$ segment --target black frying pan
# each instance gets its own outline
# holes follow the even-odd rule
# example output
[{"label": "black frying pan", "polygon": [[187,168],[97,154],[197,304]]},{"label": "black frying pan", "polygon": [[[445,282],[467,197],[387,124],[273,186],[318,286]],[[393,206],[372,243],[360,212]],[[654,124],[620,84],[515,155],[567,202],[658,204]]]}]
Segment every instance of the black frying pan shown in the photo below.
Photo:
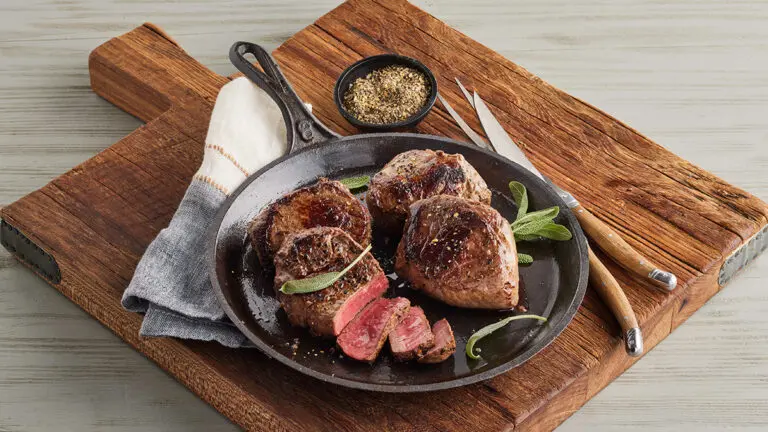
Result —
[{"label": "black frying pan", "polygon": [[[547,184],[520,166],[496,154],[443,137],[404,133],[380,133],[340,137],[323,126],[305,107],[290,86],[269,54],[257,45],[238,41],[232,48],[230,57],[235,66],[276,101],[286,119],[289,154],[271,163],[247,179],[226,201],[213,222],[209,240],[210,272],[212,284],[227,315],[255,346],[267,355],[296,370],[324,381],[353,388],[390,392],[414,392],[450,388],[485,380],[521,364],[552,342],[574,316],[585,292],[588,272],[587,244],[576,219],[558,196]],[[411,149],[430,149],[462,154],[477,169],[493,192],[493,206],[509,219],[515,218],[516,210],[507,187],[509,180],[518,180],[527,186],[532,210],[557,205],[561,207],[559,221],[575,234],[568,242],[525,242],[518,245],[520,251],[534,256],[536,262],[520,269],[524,300],[531,312],[549,317],[549,321],[541,326],[530,320],[517,321],[481,341],[483,360],[470,360],[464,353],[467,337],[480,328],[507,316],[511,313],[454,308],[430,299],[412,290],[393,273],[392,259],[397,239],[387,239],[374,231],[373,252],[391,278],[389,296],[407,296],[415,304],[422,306],[431,322],[446,316],[453,328],[457,341],[456,355],[440,365],[396,364],[385,349],[373,366],[342,357],[334,348],[334,341],[313,337],[304,329],[291,327],[274,294],[271,274],[262,270],[247,238],[246,227],[262,208],[286,193],[314,182],[320,177],[336,179],[354,175],[373,175],[396,155]],[[252,54],[265,71],[261,73],[245,58],[244,54]]]}]

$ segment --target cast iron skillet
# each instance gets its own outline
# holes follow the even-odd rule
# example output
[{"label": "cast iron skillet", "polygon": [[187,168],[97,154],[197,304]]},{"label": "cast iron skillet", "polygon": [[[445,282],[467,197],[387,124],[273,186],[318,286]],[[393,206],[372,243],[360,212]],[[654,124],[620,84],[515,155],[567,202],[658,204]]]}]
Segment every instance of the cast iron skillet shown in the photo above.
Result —
[{"label": "cast iron skillet", "polygon": [[[269,54],[259,46],[239,41],[231,48],[230,57],[237,68],[272,97],[280,107],[286,122],[290,153],[253,174],[228,198],[212,223],[208,245],[211,282],[227,315],[255,346],[267,355],[300,372],[327,382],[353,388],[386,392],[419,392],[457,387],[485,380],[523,363],[554,340],[575,315],[586,289],[588,268],[586,240],[574,216],[547,184],[518,165],[496,154],[443,137],[403,133],[380,133],[339,137],[318,122],[300,101]],[[322,176],[334,179],[363,174],[372,175],[397,154],[411,149],[431,149],[463,154],[483,177],[493,192],[493,206],[509,220],[517,213],[506,184],[514,178],[527,186],[532,210],[557,205],[561,206],[559,221],[573,232],[575,238],[566,242],[547,241],[519,243],[520,251],[535,256],[535,263],[520,270],[525,299],[531,312],[549,317],[549,321],[541,326],[530,320],[517,321],[481,341],[483,360],[470,360],[464,353],[467,337],[480,328],[507,316],[511,312],[485,311],[454,308],[432,300],[409,289],[408,284],[393,273],[392,257],[398,239],[386,238],[374,232],[374,254],[390,277],[390,296],[403,295],[424,309],[431,322],[446,316],[457,337],[457,353],[444,363],[435,365],[401,364],[393,362],[386,348],[372,366],[342,357],[334,348],[334,341],[313,337],[304,329],[291,327],[274,296],[271,273],[262,270],[247,238],[246,227],[262,208],[287,192],[312,183]],[[252,54],[265,71],[260,73],[243,55]]]}]

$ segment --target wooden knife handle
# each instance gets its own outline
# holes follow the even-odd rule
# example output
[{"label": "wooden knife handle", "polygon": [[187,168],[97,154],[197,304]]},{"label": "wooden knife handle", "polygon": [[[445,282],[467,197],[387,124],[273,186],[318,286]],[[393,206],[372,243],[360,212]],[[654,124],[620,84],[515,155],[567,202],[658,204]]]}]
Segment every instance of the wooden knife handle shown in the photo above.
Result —
[{"label": "wooden knife handle", "polygon": [[606,254],[610,256],[619,264],[642,277],[650,278],[656,285],[668,291],[672,290],[676,287],[677,281],[676,277],[671,273],[658,269],[652,262],[641,255],[625,241],[611,228],[580,205],[571,208],[588,237],[596,243]]},{"label": "wooden knife handle", "polygon": [[589,259],[589,278],[591,284],[615,316],[621,327],[625,342],[626,351],[629,355],[634,357],[639,356],[643,353],[643,343],[642,334],[637,320],[631,305],[622,289],[616,280],[601,261],[597,257],[594,253],[591,248],[588,249]]}]

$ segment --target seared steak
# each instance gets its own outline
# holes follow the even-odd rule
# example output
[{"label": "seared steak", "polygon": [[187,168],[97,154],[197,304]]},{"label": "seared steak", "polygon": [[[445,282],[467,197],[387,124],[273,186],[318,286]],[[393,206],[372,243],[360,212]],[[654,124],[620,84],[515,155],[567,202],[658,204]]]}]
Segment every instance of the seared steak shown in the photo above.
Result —
[{"label": "seared steak", "polygon": [[508,222],[493,208],[480,202],[451,196],[441,195],[416,202],[410,209],[410,214],[396,254],[396,270],[399,275],[409,280],[414,287],[437,299],[454,306],[470,308],[507,309],[515,307],[518,302],[518,265],[514,237]]},{"label": "seared steak", "polygon": [[283,294],[278,289],[288,280],[302,279],[324,273],[342,270],[363,252],[364,248],[342,229],[331,227],[318,227],[301,231],[286,238],[274,259],[276,273],[274,283],[276,294],[291,323],[296,326],[307,327],[316,335],[337,336],[361,309],[374,299],[380,297],[388,289],[388,280],[378,263],[370,252],[340,279],[326,289],[306,294]]},{"label": "seared steak", "polygon": [[455,353],[456,347],[455,339],[450,325],[446,319],[442,319],[433,324],[432,331],[435,337],[435,345],[426,354],[418,359],[418,362],[423,363],[440,363]]},{"label": "seared steak", "polygon": [[360,361],[373,362],[377,357],[389,334],[397,325],[403,316],[407,313],[410,306],[409,300],[401,298],[387,299],[383,298],[375,300],[366,307],[350,322],[337,339],[337,343],[347,356]]},{"label": "seared steak", "polygon": [[430,328],[430,324],[421,308],[417,306],[412,306],[406,315],[389,335],[390,348],[395,359],[401,361],[407,361],[423,356],[434,344],[434,337]]},{"label": "seared steak", "polygon": [[282,197],[261,211],[248,228],[249,236],[263,266],[270,266],[272,258],[288,235],[309,228],[322,226],[339,227],[352,236],[355,241],[364,246],[370,243],[371,230],[370,225],[371,217],[364,205],[340,182],[321,178],[317,183],[294,191]]},{"label": "seared steak", "polygon": [[389,162],[371,180],[366,200],[376,226],[392,232],[401,230],[408,213],[409,206],[418,200],[441,194],[457,196],[490,204],[491,193],[485,182],[461,154],[447,154],[441,151],[423,150],[412,150],[397,155]]}]

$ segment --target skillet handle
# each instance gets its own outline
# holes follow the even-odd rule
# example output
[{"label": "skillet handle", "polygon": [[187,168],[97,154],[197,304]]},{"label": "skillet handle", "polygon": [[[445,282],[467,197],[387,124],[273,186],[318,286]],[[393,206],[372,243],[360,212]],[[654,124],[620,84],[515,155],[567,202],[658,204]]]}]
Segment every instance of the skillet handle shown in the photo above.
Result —
[{"label": "skillet handle", "polygon": [[[287,139],[290,154],[305,147],[339,137],[339,135],[328,129],[314,117],[294,91],[270,54],[259,45],[243,41],[234,43],[230,50],[230,60],[237,69],[258,86],[269,94],[279,107],[286,123]],[[245,54],[252,54],[265,72],[259,71],[249,60],[245,58]]]}]

